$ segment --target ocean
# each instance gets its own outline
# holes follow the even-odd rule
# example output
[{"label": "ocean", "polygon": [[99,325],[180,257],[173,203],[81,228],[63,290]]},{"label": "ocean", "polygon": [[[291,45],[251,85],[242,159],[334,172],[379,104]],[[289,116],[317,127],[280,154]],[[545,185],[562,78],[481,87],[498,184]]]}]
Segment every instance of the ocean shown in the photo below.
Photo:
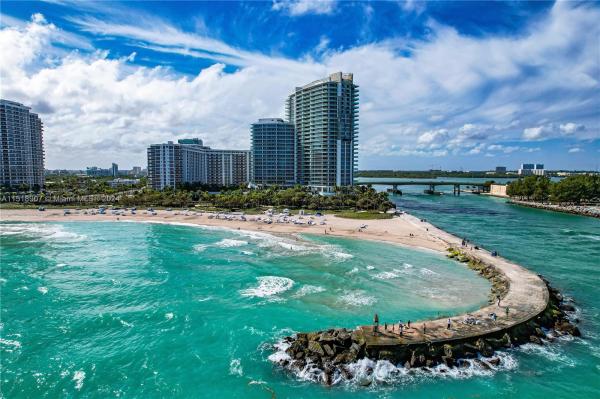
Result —
[{"label": "ocean", "polygon": [[292,332],[369,324],[377,311],[382,323],[422,319],[460,313],[485,305],[490,284],[459,263],[435,253],[374,242],[306,235],[295,237],[177,225],[117,222],[0,223],[0,254],[2,395],[8,398],[52,397],[93,397],[396,398],[407,396],[422,398],[491,398],[600,397],[600,220],[506,205],[505,200],[471,195],[426,196],[408,188],[403,196],[393,198],[401,208],[541,274],[577,304],[583,338],[561,339],[543,347],[530,344],[501,353],[502,365],[491,369],[474,366],[455,370],[409,371],[388,363],[365,360],[354,366],[356,374],[366,378],[364,370],[374,368],[367,387],[353,381],[326,387],[280,370],[271,360],[278,354],[273,345]]}]

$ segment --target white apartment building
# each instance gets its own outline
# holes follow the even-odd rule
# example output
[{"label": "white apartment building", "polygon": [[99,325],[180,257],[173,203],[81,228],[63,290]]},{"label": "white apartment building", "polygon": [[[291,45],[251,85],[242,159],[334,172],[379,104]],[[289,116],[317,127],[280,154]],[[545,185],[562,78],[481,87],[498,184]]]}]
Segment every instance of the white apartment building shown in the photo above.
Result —
[{"label": "white apartment building", "polygon": [[6,186],[17,186],[24,184],[32,188],[36,186],[41,187],[45,185],[44,172],[43,125],[38,115],[29,111],[31,108],[19,103],[1,99],[0,104],[0,184]]},{"label": "white apartment building", "polygon": [[237,185],[250,182],[250,150],[219,150],[204,146],[202,140],[196,138],[180,140],[176,143],[171,142],[151,145],[148,149],[148,185],[154,189],[161,190],[167,187],[175,188],[182,183],[199,183],[211,185],[226,186]]}]

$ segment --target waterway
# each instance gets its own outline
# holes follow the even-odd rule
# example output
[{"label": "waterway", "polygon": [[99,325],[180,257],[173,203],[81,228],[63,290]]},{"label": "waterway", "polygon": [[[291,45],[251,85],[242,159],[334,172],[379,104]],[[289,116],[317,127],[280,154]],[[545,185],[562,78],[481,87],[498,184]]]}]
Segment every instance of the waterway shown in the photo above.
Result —
[{"label": "waterway", "polygon": [[327,388],[283,373],[269,361],[274,341],[295,331],[312,330],[330,326],[352,326],[369,322],[374,309],[392,321],[432,317],[474,309],[485,303],[490,284],[459,264],[430,253],[383,244],[335,238],[305,237],[303,241],[260,234],[176,226],[126,223],[0,223],[0,253],[2,392],[5,397],[206,397],[289,398],[455,397],[532,398],[558,397],[597,398],[600,394],[600,226],[599,220],[512,206],[500,199],[470,195],[429,196],[421,194],[422,187],[407,188],[403,197],[393,197],[400,207],[455,234],[467,238],[548,277],[561,291],[574,298],[580,312],[583,339],[560,340],[545,347],[530,345],[504,353],[503,366],[495,370],[473,368],[449,372],[415,373],[377,363],[370,387],[349,383]]}]

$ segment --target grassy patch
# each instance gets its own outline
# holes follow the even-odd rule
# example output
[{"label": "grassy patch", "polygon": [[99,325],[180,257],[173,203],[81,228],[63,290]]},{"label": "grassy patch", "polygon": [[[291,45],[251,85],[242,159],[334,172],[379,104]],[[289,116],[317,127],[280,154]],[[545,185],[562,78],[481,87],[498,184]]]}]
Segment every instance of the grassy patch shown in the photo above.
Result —
[{"label": "grassy patch", "polygon": [[393,214],[384,213],[380,213],[375,211],[369,211],[359,212],[347,211],[345,212],[338,213],[334,215],[341,218],[356,219],[362,220],[383,219],[391,219],[393,216]]}]

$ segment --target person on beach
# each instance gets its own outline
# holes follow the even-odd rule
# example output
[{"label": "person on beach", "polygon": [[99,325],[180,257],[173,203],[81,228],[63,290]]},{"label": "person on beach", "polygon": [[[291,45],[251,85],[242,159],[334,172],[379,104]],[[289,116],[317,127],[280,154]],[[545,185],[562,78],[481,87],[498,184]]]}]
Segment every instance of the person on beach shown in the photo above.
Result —
[{"label": "person on beach", "polygon": [[507,305],[506,310],[506,316],[510,315],[509,314],[509,308]]},{"label": "person on beach", "polygon": [[407,328],[410,329],[411,327],[411,322],[409,319],[407,323]]},{"label": "person on beach", "polygon": [[387,322],[385,322],[384,325],[384,330],[387,331],[388,327],[387,329],[388,325],[387,327]]},{"label": "person on beach", "polygon": [[400,324],[400,336],[403,336],[403,332],[404,326],[403,324]]},{"label": "person on beach", "polygon": [[451,327],[451,319],[449,318],[447,322],[447,329],[449,330]]},{"label": "person on beach", "polygon": [[374,334],[376,334],[378,330],[379,322],[379,318],[377,312],[374,316],[374,323],[373,330]]},{"label": "person on beach", "polygon": [[423,334],[426,334],[426,325],[427,324],[423,323]]}]

